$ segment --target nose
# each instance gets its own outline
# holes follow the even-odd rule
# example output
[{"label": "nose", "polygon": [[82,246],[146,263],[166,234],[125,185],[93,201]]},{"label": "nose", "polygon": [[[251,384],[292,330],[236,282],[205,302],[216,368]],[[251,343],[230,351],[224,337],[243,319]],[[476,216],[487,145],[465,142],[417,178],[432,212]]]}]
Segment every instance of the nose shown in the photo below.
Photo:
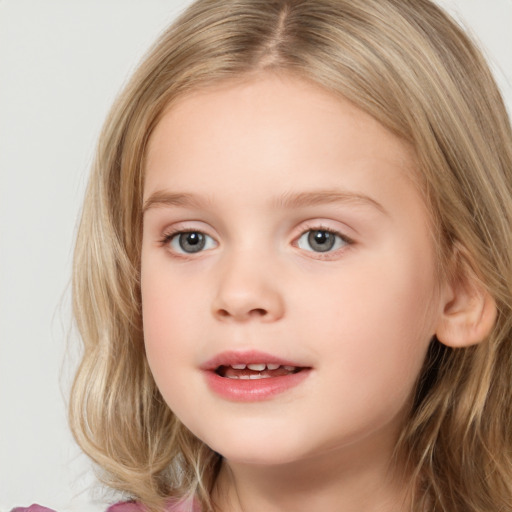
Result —
[{"label": "nose", "polygon": [[214,298],[212,306],[213,313],[216,318],[223,321],[233,321],[244,322],[252,320],[258,320],[264,322],[271,322],[281,319],[285,310],[284,298],[278,284],[277,271],[261,258],[250,257],[245,253],[241,253],[225,260],[217,276],[218,282],[217,292]]}]

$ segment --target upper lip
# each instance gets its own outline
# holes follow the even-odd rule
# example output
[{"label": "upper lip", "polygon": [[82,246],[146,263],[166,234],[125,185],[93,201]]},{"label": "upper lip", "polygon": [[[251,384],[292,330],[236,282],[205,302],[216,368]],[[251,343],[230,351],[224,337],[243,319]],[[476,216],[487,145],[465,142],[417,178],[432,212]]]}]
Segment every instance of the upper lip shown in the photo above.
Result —
[{"label": "upper lip", "polygon": [[203,363],[200,367],[203,370],[213,371],[222,366],[226,366],[242,364],[250,364],[265,363],[276,364],[282,366],[304,367],[306,366],[295,361],[283,359],[274,355],[254,350],[250,350],[246,351],[227,351],[220,353]]}]

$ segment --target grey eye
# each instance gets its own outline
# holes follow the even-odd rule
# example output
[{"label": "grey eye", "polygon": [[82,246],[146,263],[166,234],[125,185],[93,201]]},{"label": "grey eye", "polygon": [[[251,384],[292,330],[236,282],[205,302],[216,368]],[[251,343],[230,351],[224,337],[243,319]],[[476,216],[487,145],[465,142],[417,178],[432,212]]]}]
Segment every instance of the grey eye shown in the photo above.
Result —
[{"label": "grey eye", "polygon": [[347,241],[343,239],[341,235],[328,230],[319,229],[317,230],[310,230],[305,232],[298,240],[298,247],[305,250],[316,252],[326,252],[338,249],[347,244]]},{"label": "grey eye", "polygon": [[189,254],[197,253],[204,250],[213,248],[215,244],[214,240],[209,236],[199,231],[191,231],[189,232],[183,232],[175,234],[172,238],[170,244],[170,245],[174,251]]}]

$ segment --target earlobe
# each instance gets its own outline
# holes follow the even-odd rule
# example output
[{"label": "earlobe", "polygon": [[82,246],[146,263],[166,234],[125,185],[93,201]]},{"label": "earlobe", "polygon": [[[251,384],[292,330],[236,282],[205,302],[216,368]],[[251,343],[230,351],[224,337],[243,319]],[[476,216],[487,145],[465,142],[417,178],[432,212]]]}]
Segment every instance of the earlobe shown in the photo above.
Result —
[{"label": "earlobe", "polygon": [[466,271],[458,274],[455,283],[451,285],[437,328],[436,333],[437,338],[441,343],[454,348],[464,347],[480,343],[489,335],[496,321],[497,311],[495,300],[484,287],[473,272],[466,267]]}]

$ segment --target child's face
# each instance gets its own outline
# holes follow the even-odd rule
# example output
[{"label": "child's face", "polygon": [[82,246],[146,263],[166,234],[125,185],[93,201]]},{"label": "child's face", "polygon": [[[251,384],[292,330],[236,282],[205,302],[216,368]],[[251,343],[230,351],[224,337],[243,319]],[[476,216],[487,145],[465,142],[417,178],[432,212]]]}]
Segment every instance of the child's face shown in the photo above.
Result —
[{"label": "child's face", "polygon": [[[142,254],[142,289],[144,332],[148,360],[159,388],[171,409],[193,433],[232,462],[271,464],[305,460],[313,456],[347,457],[356,452],[388,458],[443,307],[435,272],[435,257],[426,208],[410,177],[415,171],[414,155],[408,146],[359,109],[313,85],[293,78],[264,75],[260,79],[229,84],[186,96],[169,109],[150,138],[144,197],[146,202]],[[230,367],[251,363],[282,365],[278,370],[250,371]],[[297,367],[298,373],[283,369],[283,365]]]}]

